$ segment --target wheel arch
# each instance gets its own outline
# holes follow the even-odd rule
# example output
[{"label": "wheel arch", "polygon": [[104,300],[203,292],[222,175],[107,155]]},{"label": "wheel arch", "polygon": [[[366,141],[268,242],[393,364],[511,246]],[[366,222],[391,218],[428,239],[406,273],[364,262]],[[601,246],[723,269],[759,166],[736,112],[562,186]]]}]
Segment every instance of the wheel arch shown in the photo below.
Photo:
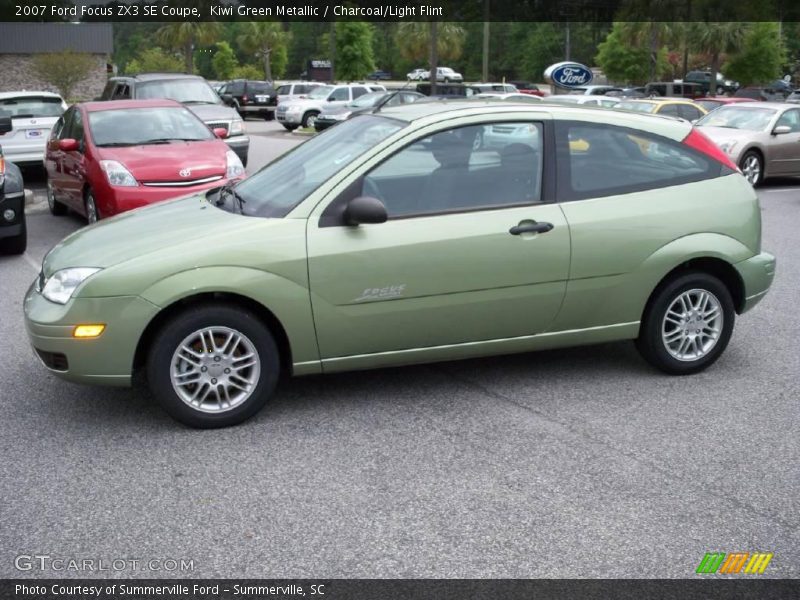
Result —
[{"label": "wheel arch", "polygon": [[279,351],[279,357],[282,374],[292,375],[292,350],[286,330],[282,323],[271,310],[259,302],[247,296],[232,292],[200,292],[176,300],[159,311],[147,325],[139,339],[134,355],[133,372],[139,371],[144,367],[148,353],[159,330],[174,316],[195,306],[212,303],[233,306],[246,309],[254,313],[273,335]]}]

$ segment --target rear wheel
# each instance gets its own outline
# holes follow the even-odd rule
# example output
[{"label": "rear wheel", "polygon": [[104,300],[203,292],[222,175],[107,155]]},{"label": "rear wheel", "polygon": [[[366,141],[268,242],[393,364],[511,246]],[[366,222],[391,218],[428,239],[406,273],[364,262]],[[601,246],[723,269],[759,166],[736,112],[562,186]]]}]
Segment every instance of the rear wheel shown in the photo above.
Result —
[{"label": "rear wheel", "polygon": [[760,185],[763,181],[763,160],[758,152],[751,150],[745,153],[742,158],[739,165],[745,177],[749,183],[755,187]]},{"label": "rear wheel", "polygon": [[25,218],[23,214],[21,225],[21,231],[17,236],[1,239],[0,240],[0,250],[2,253],[16,255],[23,254],[27,247],[27,231]]},{"label": "rear wheel", "polygon": [[47,181],[47,200],[49,209],[52,215],[59,216],[64,216],[67,212],[67,207],[63,204],[55,199],[54,189],[51,181],[48,176]]},{"label": "rear wheel", "polygon": [[730,292],[724,284],[714,276],[701,272],[692,272],[674,278],[661,286],[655,293],[645,313],[636,345],[639,351],[646,360],[657,368],[670,374],[681,375],[699,372],[714,363],[725,350],[733,330],[735,311]]},{"label": "rear wheel", "polygon": [[304,128],[314,127],[315,122],[319,113],[318,111],[309,111],[304,115],[303,119],[302,124]]},{"label": "rear wheel", "polygon": [[87,189],[85,196],[85,204],[86,218],[88,223],[91,224],[95,223],[101,219],[101,216],[94,197],[92,189]]},{"label": "rear wheel", "polygon": [[238,424],[256,414],[271,397],[278,379],[280,364],[277,346],[270,332],[255,315],[239,307],[220,304],[211,304],[192,309],[179,315],[167,324],[156,336],[148,356],[147,373],[150,388],[165,410],[175,419],[190,426],[201,428],[214,428]]}]

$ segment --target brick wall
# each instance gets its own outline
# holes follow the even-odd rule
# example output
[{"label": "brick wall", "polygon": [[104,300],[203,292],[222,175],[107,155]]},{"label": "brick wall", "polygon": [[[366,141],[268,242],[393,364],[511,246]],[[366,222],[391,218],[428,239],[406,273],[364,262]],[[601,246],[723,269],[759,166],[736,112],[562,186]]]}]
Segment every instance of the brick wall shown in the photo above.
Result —
[{"label": "brick wall", "polygon": [[[1,54],[0,59],[0,92],[26,90],[59,92],[56,88],[38,78],[33,67],[33,55],[27,54]],[[97,66],[84,81],[78,84],[72,91],[73,100],[90,100],[100,95],[107,81],[106,65],[107,61],[106,55],[95,55]]]}]

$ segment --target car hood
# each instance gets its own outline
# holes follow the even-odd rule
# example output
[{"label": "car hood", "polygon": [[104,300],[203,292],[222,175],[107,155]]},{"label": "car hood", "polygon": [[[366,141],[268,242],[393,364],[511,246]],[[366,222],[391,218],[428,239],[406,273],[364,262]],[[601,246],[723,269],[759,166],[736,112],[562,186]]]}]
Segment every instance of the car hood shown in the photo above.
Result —
[{"label": "car hood", "polygon": [[235,231],[237,236],[248,228],[261,225],[268,220],[234,214],[217,207],[207,201],[205,192],[154,204],[137,210],[125,212],[74,232],[64,239],[49,252],[43,263],[44,276],[48,277],[58,270],[70,267],[91,267],[108,268],[133,259],[139,259],[151,254],[157,254],[159,259],[166,255],[162,251],[168,250],[170,259],[182,260],[200,245],[213,249],[214,240],[220,236],[228,236]]},{"label": "car hood", "polygon": [[204,104],[186,104],[185,106],[201,119],[205,122],[213,121],[230,120],[239,119],[238,113],[232,108],[224,105]]},{"label": "car hood", "polygon": [[100,159],[115,160],[123,164],[139,182],[175,182],[196,180],[214,176],[225,175],[227,164],[227,156],[228,146],[220,140],[215,139],[198,142],[175,142],[163,144],[110,148],[97,148]]}]

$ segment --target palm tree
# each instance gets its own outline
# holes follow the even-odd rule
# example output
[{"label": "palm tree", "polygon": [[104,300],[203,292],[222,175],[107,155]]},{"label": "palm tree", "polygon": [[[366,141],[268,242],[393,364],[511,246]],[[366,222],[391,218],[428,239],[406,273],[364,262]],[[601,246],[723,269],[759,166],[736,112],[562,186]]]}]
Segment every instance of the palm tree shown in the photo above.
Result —
[{"label": "palm tree", "polygon": [[465,37],[465,29],[454,23],[438,23],[432,27],[430,23],[420,22],[401,22],[398,26],[396,37],[396,41],[402,55],[406,60],[418,61],[430,58],[431,40],[435,38],[438,57],[445,60],[454,60],[459,58],[463,51],[463,45]]},{"label": "palm tree", "polygon": [[[622,35],[632,43],[638,46],[646,45],[649,49],[649,81],[655,81],[657,77],[658,56],[660,50],[676,33],[675,23],[651,21],[639,21],[635,22],[625,22],[621,27]],[[654,3],[658,5],[658,0]]]},{"label": "palm tree", "polygon": [[187,73],[193,73],[193,54],[195,46],[210,44],[216,41],[219,36],[219,24],[215,22],[195,22],[187,21],[165,24],[156,33],[156,41],[164,47],[182,51],[184,58],[184,65]]},{"label": "palm tree", "polygon": [[709,88],[708,95],[716,95],[717,89],[717,76],[720,66],[720,58],[723,53],[735,51],[742,41],[745,35],[747,27],[745,23],[739,22],[708,22],[706,23],[696,23],[693,27],[691,38],[696,50],[709,54],[711,58]]},{"label": "palm tree", "polygon": [[237,39],[239,46],[245,51],[259,56],[263,60],[265,77],[266,81],[272,81],[271,55],[274,50],[287,44],[290,36],[289,32],[284,32],[280,23],[264,21],[251,21],[244,24],[244,31]]}]

